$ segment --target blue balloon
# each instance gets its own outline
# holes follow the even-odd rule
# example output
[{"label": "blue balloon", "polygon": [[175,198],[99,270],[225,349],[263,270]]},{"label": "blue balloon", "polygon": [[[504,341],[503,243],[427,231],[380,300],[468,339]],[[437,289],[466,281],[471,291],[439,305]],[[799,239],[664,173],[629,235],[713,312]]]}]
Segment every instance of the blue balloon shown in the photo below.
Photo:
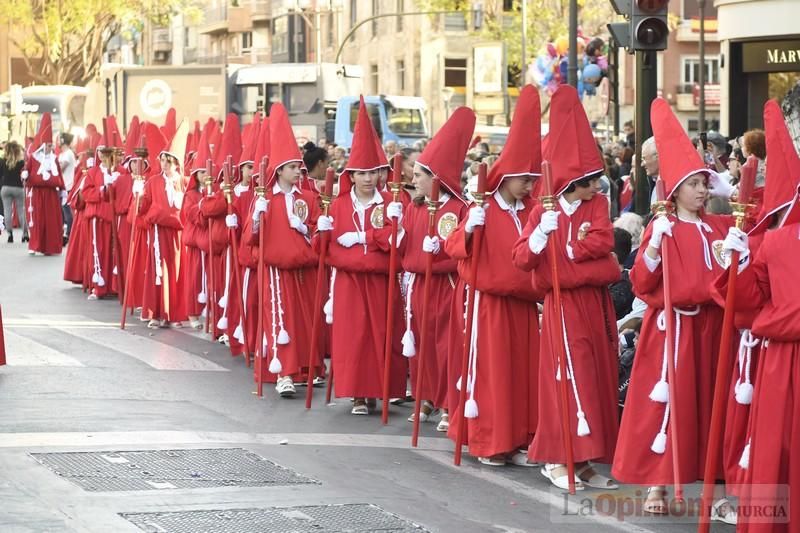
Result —
[{"label": "blue balloon", "polygon": [[596,86],[599,82],[602,76],[602,71],[598,65],[592,63],[585,66],[582,73],[582,81],[586,84],[592,86]]}]

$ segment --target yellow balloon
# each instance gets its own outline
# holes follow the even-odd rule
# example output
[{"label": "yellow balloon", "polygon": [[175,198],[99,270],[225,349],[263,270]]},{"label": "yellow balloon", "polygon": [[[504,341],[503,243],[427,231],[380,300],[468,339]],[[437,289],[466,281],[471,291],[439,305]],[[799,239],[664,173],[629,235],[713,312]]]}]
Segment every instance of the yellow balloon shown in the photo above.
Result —
[{"label": "yellow balloon", "polygon": [[564,55],[568,52],[569,46],[569,42],[567,36],[561,36],[556,39],[555,44],[557,52],[560,56]]}]

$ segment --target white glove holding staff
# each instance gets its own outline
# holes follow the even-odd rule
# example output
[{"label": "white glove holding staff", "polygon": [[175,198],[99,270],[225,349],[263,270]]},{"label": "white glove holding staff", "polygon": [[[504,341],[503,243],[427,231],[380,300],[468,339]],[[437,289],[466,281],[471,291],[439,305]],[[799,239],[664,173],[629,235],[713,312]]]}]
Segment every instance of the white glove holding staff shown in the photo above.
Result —
[{"label": "white glove holding staff", "polygon": [[672,224],[665,216],[659,216],[653,222],[653,228],[650,240],[648,245],[659,251],[660,249],[664,235],[672,237]]},{"label": "white glove holding staff", "polygon": [[423,240],[422,246],[423,252],[427,253],[431,253],[435,255],[439,253],[441,248],[439,237],[437,236],[429,237],[431,236],[426,235]]},{"label": "white glove holding staff", "polygon": [[343,234],[337,238],[337,242],[342,246],[346,248],[350,248],[356,244],[365,244],[366,240],[366,236],[365,232],[348,232]]},{"label": "white glove holding staff", "polygon": [[470,209],[465,226],[465,231],[468,233],[472,233],[476,227],[485,225],[485,211],[483,207],[474,206]]},{"label": "white glove holding staff", "polygon": [[333,228],[333,217],[330,216],[320,215],[317,221],[317,231],[331,231]]}]

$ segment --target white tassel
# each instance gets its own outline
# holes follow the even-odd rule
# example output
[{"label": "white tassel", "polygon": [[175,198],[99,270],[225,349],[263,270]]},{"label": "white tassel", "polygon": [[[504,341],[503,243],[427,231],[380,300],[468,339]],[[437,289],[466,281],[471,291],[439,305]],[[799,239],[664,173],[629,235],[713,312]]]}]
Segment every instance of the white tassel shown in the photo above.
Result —
[{"label": "white tassel", "polygon": [[98,284],[99,282],[99,275],[96,271],[92,276],[92,281],[94,284]]},{"label": "white tassel", "polygon": [[220,308],[227,308],[227,303],[228,297],[227,299],[227,294],[226,294],[222,296],[218,302]]},{"label": "white tassel", "polygon": [[653,388],[649,396],[652,401],[663,403],[667,403],[669,400],[669,387],[667,382],[663,380],[659,380]]},{"label": "white tassel", "polygon": [[752,401],[754,387],[751,383],[743,382],[736,387],[735,396],[737,403],[744,405],[750,405]]},{"label": "white tassel", "polygon": [[98,274],[98,278],[97,285],[101,287],[104,287],[105,285],[105,281],[102,275]]},{"label": "white tassel", "polygon": [[466,401],[464,414],[465,418],[478,418],[478,407],[477,402],[473,399],[475,398],[471,398]]},{"label": "white tassel", "polygon": [[461,386],[462,380],[460,376],[457,381],[455,386],[456,390],[461,391]]},{"label": "white tassel", "polygon": [[218,321],[217,324],[217,328],[224,331],[228,329],[228,321],[227,317],[223,315]]},{"label": "white tassel", "polygon": [[750,450],[750,443],[749,440],[744,448],[738,464],[741,468],[745,470],[749,468]]},{"label": "white tassel", "polygon": [[578,420],[577,429],[577,435],[583,437],[581,436],[586,436],[590,435],[590,429],[584,413],[582,410],[577,413]]},{"label": "white tassel", "polygon": [[656,436],[651,446],[651,449],[654,453],[661,454],[665,453],[667,438],[666,432],[659,432]]},{"label": "white tassel", "polygon": [[281,328],[277,338],[277,343],[280,345],[285,345],[289,344],[290,340],[288,333],[285,329]]},{"label": "white tassel", "polygon": [[118,275],[118,269],[116,265],[115,265],[112,271],[113,276],[114,275]]},{"label": "white tassel", "polygon": [[324,305],[323,310],[325,314],[326,323],[330,325],[333,323],[333,303],[332,299],[328,299]]},{"label": "white tassel", "polygon": [[237,326],[234,331],[234,338],[242,344],[244,344],[244,336],[243,332],[242,323],[240,322]]},{"label": "white tassel", "polygon": [[202,292],[198,294],[197,299],[198,303],[205,304],[207,303],[207,296],[205,292]]},{"label": "white tassel", "polygon": [[412,357],[416,355],[415,344],[415,338],[412,330],[407,329],[404,334],[402,338],[402,345],[403,349],[402,352],[403,356],[408,357]]},{"label": "white tassel", "polygon": [[271,360],[269,366],[269,372],[275,374],[280,374],[282,370],[282,366],[279,359],[275,355]]}]

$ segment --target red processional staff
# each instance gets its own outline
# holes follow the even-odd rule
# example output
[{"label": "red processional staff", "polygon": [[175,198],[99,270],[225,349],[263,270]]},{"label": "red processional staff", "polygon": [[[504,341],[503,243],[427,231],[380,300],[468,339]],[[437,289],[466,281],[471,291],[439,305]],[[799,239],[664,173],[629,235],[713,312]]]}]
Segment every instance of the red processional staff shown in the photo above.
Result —
[{"label": "red processional staff", "polygon": [[[227,250],[232,272],[232,286],[238,307],[239,305],[242,327],[242,331],[244,339],[243,348],[247,367],[250,363],[250,354],[248,350],[248,333],[244,316],[245,308],[244,310],[241,272],[238,255],[239,245],[239,241],[236,228],[228,228],[229,238],[229,244]],[[223,165],[223,179],[222,190],[227,203],[227,213],[229,217],[234,214],[233,199],[233,190],[232,177],[233,169],[232,156],[228,155]]]},{"label": "red processional staff", "polygon": [[[477,278],[477,270],[480,259],[481,244],[483,239],[484,226],[476,226],[472,235],[472,252],[470,260],[470,276],[468,280],[467,303],[464,343],[461,364],[461,372],[458,410],[461,416],[457,434],[454,459],[454,465],[461,465],[462,447],[465,437],[467,422],[465,415],[466,399],[468,379],[468,365],[473,327],[477,327],[473,322],[475,307],[475,282]],[[480,163],[478,171],[477,191],[473,195],[475,206],[479,207],[483,206],[486,187],[487,163]]]},{"label": "red processional staff", "polygon": [[[266,355],[264,352],[264,311],[264,258],[263,253],[265,228],[264,227],[264,212],[258,214],[258,240],[259,244],[257,273],[258,295],[258,324],[256,330],[256,350],[254,368],[256,374],[257,384],[257,393],[259,397],[263,396],[263,386],[262,371],[264,359]],[[268,164],[268,157],[265,155],[260,163],[258,180],[258,184],[255,189],[255,202],[260,198],[265,198],[266,187],[265,187]]]},{"label": "red processional staff", "polygon": [[[567,376],[565,348],[564,343],[564,330],[560,284],[558,274],[558,262],[557,257],[560,252],[555,238],[551,237],[548,241],[548,256],[551,272],[555,323],[555,337],[550,339],[555,343],[554,355],[557,359],[556,365],[560,376]],[[567,379],[559,379],[559,402],[561,423],[562,439],[566,454],[566,463],[569,493],[574,495],[576,491],[575,482],[573,449],[569,418],[568,388]],[[545,211],[555,211],[555,198],[552,191],[552,169],[549,161],[543,161],[542,166],[542,176],[545,195],[541,199]]]},{"label": "red processional staff", "polygon": [[[428,338],[430,334],[429,329],[430,286],[432,285],[432,278],[434,254],[429,252],[426,257],[425,276],[425,285],[423,291],[422,324],[420,330],[420,351],[418,355],[416,375],[417,379],[414,396],[415,400],[414,417],[412,437],[412,447],[417,447],[418,439],[423,387],[424,365],[427,354]],[[436,234],[436,216],[439,206],[440,179],[434,176],[432,180],[430,198],[427,203],[428,221],[427,236],[432,239]]]},{"label": "red processional staff", "polygon": [[[326,272],[326,260],[330,235],[330,231],[319,232],[320,246],[317,273],[316,288],[311,335],[311,341],[309,353],[306,404],[306,409],[310,409],[312,404],[314,371],[317,355],[321,325],[320,321],[322,305],[322,294]],[[333,184],[336,171],[332,168],[327,168],[324,188],[320,193],[322,216],[327,216],[330,205],[332,201]]]},{"label": "red processional staff", "polygon": [[[210,332],[213,338],[216,325],[216,289],[213,254],[212,220],[210,217],[207,222],[208,238],[208,265],[207,291],[206,314],[206,333]],[[213,165],[212,160],[209,158],[206,163],[206,175],[205,179],[206,195],[209,197],[213,195],[213,175],[212,177]]]},{"label": "red processional staff", "polygon": [[[669,246],[663,246],[661,251],[663,278],[663,287],[666,330],[666,354],[675,354],[675,338],[672,333],[675,327],[669,274],[670,270],[670,254]],[[670,442],[672,453],[673,478],[675,499],[680,503],[683,499],[683,489],[680,480],[680,449],[678,437],[678,421],[676,415],[677,410],[673,409],[669,419]],[[666,198],[665,186],[662,179],[658,179],[655,185],[657,201],[652,207],[653,215],[667,218],[673,211],[673,203]],[[677,399],[675,361],[673,357],[667,357],[667,370],[669,393],[669,399]]]},{"label": "red processional staff", "polygon": [[[144,175],[144,162],[148,155],[145,142],[145,138],[143,134],[140,142],[140,146],[134,150],[134,154],[138,157],[132,161],[133,176],[132,174],[133,184],[134,211],[133,213],[127,266],[125,271],[130,274],[134,264],[134,255],[139,246],[139,241],[141,232],[137,231],[136,222],[138,216],[141,193],[136,189],[143,189]],[[128,310],[128,304],[130,297],[130,286],[132,275],[127,275],[125,280],[123,294],[123,307],[120,325],[121,329],[125,329],[126,314]],[[131,306],[131,313],[133,313],[133,306]]]},{"label": "red processional staff", "polygon": [[[382,408],[382,422],[385,426],[388,422],[389,400],[389,390],[391,374],[391,363],[393,347],[394,313],[397,278],[398,262],[397,252],[398,222],[397,218],[391,218],[391,228],[387,301],[386,326],[386,334],[384,350],[384,366]],[[393,161],[393,173],[392,180],[389,184],[393,202],[398,202],[401,189],[402,163],[402,154],[397,154]]]},{"label": "red processional staff", "polygon": [[[716,476],[716,469],[719,459],[723,426],[732,367],[732,339],[734,330],[735,304],[735,293],[740,255],[738,251],[732,251],[731,255],[723,320],[723,328],[717,367],[708,443],[704,470],[701,512],[698,527],[698,533],[708,533],[710,525],[710,508],[713,498],[713,492]],[[751,155],[742,169],[737,202],[731,202],[736,227],[742,231],[749,206],[748,204],[754,188],[758,164],[756,157]]]}]

